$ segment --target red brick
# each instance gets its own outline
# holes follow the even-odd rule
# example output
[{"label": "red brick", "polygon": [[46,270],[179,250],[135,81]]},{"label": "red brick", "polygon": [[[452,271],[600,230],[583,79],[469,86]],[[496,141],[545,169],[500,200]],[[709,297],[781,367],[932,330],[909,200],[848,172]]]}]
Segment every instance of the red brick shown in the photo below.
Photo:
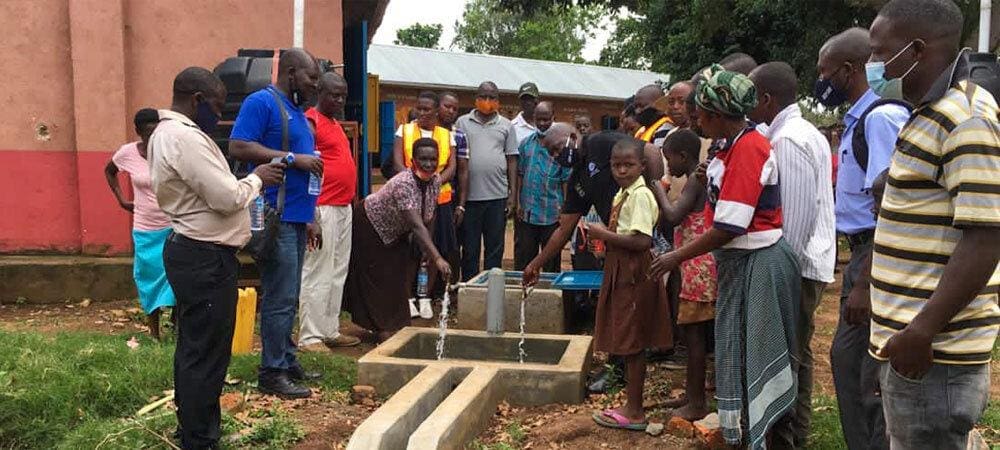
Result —
[{"label": "red brick", "polygon": [[676,417],[671,417],[667,424],[667,432],[671,435],[683,438],[690,438],[694,437],[695,430],[692,423],[682,418],[674,416]]}]

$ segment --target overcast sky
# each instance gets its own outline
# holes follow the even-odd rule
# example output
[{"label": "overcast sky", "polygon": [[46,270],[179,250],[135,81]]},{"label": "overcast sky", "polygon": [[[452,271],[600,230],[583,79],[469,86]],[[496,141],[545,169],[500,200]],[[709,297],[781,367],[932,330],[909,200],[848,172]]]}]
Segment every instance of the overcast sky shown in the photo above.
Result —
[{"label": "overcast sky", "polygon": [[[443,25],[443,31],[439,46],[447,50],[459,51],[450,47],[455,35],[454,28],[455,22],[460,19],[467,0],[433,0],[433,6],[428,6],[429,0],[390,0],[381,24],[374,37],[374,43],[381,44],[392,44],[396,37],[396,31],[418,22],[426,24],[433,23],[439,23]],[[606,31],[600,31],[595,39],[589,40],[582,53],[584,58],[588,60],[596,60],[610,33]]]}]

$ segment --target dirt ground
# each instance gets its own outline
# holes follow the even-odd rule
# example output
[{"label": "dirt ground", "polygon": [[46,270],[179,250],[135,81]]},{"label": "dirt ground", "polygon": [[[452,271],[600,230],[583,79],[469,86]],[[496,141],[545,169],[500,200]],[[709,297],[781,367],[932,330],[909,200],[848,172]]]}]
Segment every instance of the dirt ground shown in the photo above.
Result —
[{"label": "dirt ground", "polygon": [[[696,448],[694,443],[664,435],[655,438],[643,433],[628,433],[596,427],[589,416],[595,411],[620,402],[620,395],[615,398],[591,396],[584,405],[553,405],[523,409],[502,405],[486,430],[478,439],[480,443],[517,442],[520,448],[622,449]],[[0,329],[54,333],[66,331],[85,331],[111,334],[145,332],[144,319],[135,302],[130,300],[39,306],[25,305],[0,305]],[[352,432],[375,408],[349,404],[346,393],[324,394],[310,400],[288,405],[289,412],[304,428],[307,436],[297,445],[296,449],[319,450],[344,448]],[[838,269],[837,281],[827,287],[823,300],[816,314],[816,330],[813,346],[816,363],[814,390],[819,394],[832,397],[834,393],[829,357],[830,345],[836,328],[841,274]],[[666,422],[664,409],[656,407],[660,397],[678,393],[684,372],[667,370],[656,364],[650,364],[647,380],[647,392],[652,392],[647,402],[651,410],[650,419],[659,422]],[[373,343],[365,342],[357,347],[339,350],[338,354],[356,359],[373,348]],[[1000,363],[993,361],[991,398],[1000,398]],[[353,334],[361,332],[354,324],[343,323],[343,332]],[[417,319],[414,326],[435,327],[435,322]],[[511,436],[512,424],[517,427],[519,436]],[[248,401],[267,401],[254,397]]]}]

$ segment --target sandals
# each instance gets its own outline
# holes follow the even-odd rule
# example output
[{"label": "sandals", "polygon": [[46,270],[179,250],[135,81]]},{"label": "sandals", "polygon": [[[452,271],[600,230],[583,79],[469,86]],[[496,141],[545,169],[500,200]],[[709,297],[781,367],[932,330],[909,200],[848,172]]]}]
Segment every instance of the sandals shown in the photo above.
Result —
[{"label": "sandals", "polygon": [[602,412],[595,412],[592,416],[593,420],[599,425],[610,428],[634,431],[645,431],[648,425],[646,421],[640,422],[642,423],[633,422],[623,415],[611,409],[607,409]]}]

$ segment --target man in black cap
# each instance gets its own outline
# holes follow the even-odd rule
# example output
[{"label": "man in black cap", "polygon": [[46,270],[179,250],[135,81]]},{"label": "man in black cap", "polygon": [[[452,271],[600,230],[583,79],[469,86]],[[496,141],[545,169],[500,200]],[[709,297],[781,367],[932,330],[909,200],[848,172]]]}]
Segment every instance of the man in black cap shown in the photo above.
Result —
[{"label": "man in black cap", "polygon": [[538,130],[535,124],[534,112],[540,100],[538,86],[532,82],[526,82],[520,86],[518,95],[522,108],[521,112],[511,121],[516,134],[518,145]]}]

